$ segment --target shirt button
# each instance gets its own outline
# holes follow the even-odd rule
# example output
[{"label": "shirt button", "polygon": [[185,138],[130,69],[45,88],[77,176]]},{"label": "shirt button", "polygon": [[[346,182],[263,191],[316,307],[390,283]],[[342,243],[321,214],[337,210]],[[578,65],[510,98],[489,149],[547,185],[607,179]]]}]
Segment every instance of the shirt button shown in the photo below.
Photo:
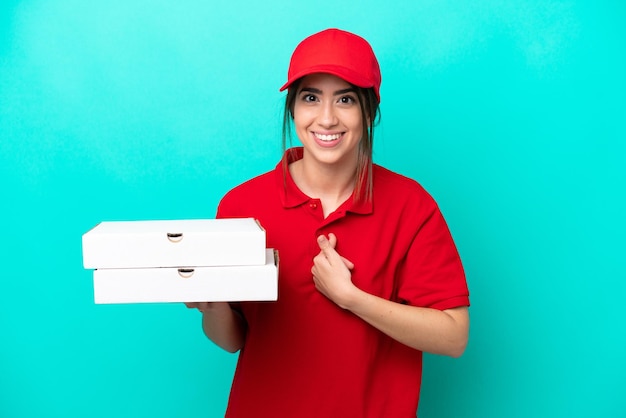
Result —
[{"label": "shirt button", "polygon": [[310,205],[309,205],[311,209],[316,209],[317,207],[317,203],[310,203]]}]

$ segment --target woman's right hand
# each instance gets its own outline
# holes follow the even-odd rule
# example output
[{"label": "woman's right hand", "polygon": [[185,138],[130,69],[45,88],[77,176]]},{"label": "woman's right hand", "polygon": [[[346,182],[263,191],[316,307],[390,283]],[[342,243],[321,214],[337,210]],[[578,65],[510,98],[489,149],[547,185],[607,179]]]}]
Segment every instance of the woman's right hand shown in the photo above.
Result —
[{"label": "woman's right hand", "polygon": [[226,309],[224,308],[230,309],[230,305],[226,302],[184,302],[188,309],[198,309],[202,313],[222,309]]},{"label": "woman's right hand", "polygon": [[246,323],[241,314],[231,308],[230,302],[185,302],[187,309],[198,309],[202,314],[202,327],[206,336],[216,344],[229,352],[236,352],[242,348],[245,340],[246,328]]}]

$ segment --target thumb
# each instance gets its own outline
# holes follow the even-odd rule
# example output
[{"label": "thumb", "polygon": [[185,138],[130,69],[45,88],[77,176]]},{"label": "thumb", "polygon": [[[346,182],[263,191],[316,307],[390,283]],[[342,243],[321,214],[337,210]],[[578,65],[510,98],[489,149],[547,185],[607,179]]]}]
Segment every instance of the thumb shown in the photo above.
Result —
[{"label": "thumb", "polygon": [[[336,235],[330,232],[327,239],[323,234],[319,236],[317,241],[320,248],[323,253],[327,255],[326,250],[332,249],[336,249],[337,239]],[[354,269],[354,264],[349,260],[341,256],[340,257],[345,266],[350,270]]]},{"label": "thumb", "polygon": [[329,233],[327,238],[326,236],[322,235],[318,236],[317,241],[320,248],[323,252],[326,249],[335,249],[336,247],[337,242],[337,238],[335,234],[331,233]]},{"label": "thumb", "polygon": [[324,235],[320,235],[317,239],[318,246],[319,246],[321,250],[323,250],[328,247],[330,246],[330,244],[328,240]]},{"label": "thumb", "polygon": [[329,243],[332,248],[336,248],[337,240],[337,238],[335,234],[331,233],[328,234],[328,239]]}]

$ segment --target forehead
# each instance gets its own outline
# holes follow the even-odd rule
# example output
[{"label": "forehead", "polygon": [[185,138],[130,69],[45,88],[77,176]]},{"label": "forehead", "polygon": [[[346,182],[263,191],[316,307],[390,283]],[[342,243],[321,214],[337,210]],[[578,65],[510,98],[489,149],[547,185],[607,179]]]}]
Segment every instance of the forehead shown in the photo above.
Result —
[{"label": "forehead", "polygon": [[353,86],[341,78],[331,74],[323,73],[315,73],[306,76],[302,78],[300,85],[300,89],[305,88],[315,88],[323,91],[326,90],[331,90],[331,91],[347,89],[353,87]]}]

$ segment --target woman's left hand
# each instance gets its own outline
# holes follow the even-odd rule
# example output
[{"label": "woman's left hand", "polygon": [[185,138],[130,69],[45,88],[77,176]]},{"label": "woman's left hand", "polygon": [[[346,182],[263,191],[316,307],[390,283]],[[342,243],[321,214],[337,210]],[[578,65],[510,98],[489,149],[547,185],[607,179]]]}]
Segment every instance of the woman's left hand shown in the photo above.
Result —
[{"label": "woman's left hand", "polygon": [[396,340],[408,346],[421,351],[457,357],[463,353],[468,340],[469,324],[468,308],[465,306],[444,310],[406,305],[392,301],[364,292],[353,284],[351,278],[351,271],[354,267],[353,263],[343,257],[335,250],[337,239],[334,234],[329,234],[327,239],[324,235],[318,237],[317,241],[321,252],[315,257],[312,269],[314,284],[319,291],[340,307],[350,311],[374,327]]},{"label": "woman's left hand", "polygon": [[354,264],[350,261],[340,255],[335,249],[337,243],[337,239],[335,235],[330,233],[327,239],[323,234],[318,237],[317,242],[320,248],[320,252],[313,260],[313,266],[311,270],[316,288],[323,294],[344,309],[347,303],[354,292],[358,290],[352,282],[350,270],[354,269]]}]

